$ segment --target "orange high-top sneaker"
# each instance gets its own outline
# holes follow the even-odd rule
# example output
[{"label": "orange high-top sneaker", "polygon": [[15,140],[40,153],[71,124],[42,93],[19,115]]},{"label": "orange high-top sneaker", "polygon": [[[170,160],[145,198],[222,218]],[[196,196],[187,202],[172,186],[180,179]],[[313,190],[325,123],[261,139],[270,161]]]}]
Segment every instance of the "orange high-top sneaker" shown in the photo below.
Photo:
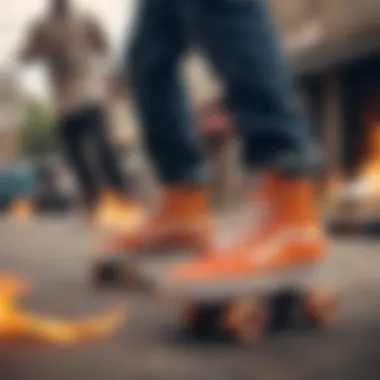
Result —
[{"label": "orange high-top sneaker", "polygon": [[163,190],[161,206],[158,211],[146,219],[142,225],[131,232],[121,233],[109,239],[103,248],[102,253],[131,253],[164,248],[187,248],[199,251],[210,250],[213,226],[208,200],[208,196],[203,189],[179,187],[173,187]]},{"label": "orange high-top sneaker", "polygon": [[312,267],[322,259],[326,250],[326,239],[317,215],[314,194],[311,181],[307,179],[297,179],[280,176],[276,181],[277,190],[273,199],[272,208],[255,227],[252,227],[251,232],[229,248],[204,257],[195,259],[176,267],[172,268],[162,288],[166,292],[186,296],[200,297],[202,295],[212,296],[216,294],[221,295],[226,292],[234,294],[256,289],[261,284],[268,284],[268,277],[273,277],[275,281],[290,280],[282,286],[288,286],[298,279],[292,277],[294,270]]}]

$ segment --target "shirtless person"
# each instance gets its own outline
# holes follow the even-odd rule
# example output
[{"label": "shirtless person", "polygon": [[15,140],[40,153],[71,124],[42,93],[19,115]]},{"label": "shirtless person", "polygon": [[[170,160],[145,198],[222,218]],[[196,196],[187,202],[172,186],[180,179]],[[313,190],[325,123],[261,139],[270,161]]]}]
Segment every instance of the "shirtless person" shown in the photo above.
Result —
[{"label": "shirtless person", "polygon": [[105,111],[106,89],[106,76],[102,66],[102,60],[107,54],[107,43],[103,30],[95,19],[86,14],[77,12],[69,0],[49,0],[50,8],[47,13],[33,24],[28,33],[26,43],[21,52],[21,60],[25,63],[37,60],[42,61],[47,67],[49,71],[58,121],[60,138],[67,158],[79,181],[83,191],[87,210],[92,214],[93,209],[99,198],[99,188],[96,176],[92,169],[86,151],[91,147],[96,154],[97,164],[100,165],[109,187],[119,194],[124,194],[124,183],[122,174],[117,164],[117,159],[108,135]]}]

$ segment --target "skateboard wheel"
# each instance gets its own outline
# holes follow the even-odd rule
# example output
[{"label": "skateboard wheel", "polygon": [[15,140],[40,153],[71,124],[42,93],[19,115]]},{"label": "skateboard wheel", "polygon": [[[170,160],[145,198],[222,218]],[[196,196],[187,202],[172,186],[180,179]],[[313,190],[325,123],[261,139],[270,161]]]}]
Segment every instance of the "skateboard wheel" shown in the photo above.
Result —
[{"label": "skateboard wheel", "polygon": [[289,289],[273,295],[269,300],[268,305],[270,309],[270,331],[281,331],[289,329],[297,328],[305,324],[305,294],[301,291]]},{"label": "skateboard wheel", "polygon": [[118,282],[120,273],[119,274],[119,269],[116,263],[110,262],[100,262],[95,265],[93,273],[93,277],[95,284],[102,285],[112,285]]},{"label": "skateboard wheel", "polygon": [[335,322],[338,316],[339,307],[339,303],[336,295],[326,291],[315,291],[307,294],[306,305],[306,311],[308,319],[314,326],[326,326],[330,325]]},{"label": "skateboard wheel", "polygon": [[267,311],[263,304],[257,301],[247,299],[235,301],[228,306],[224,314],[223,321],[223,325],[232,338],[241,341],[249,341],[260,338],[265,332],[267,327],[268,315]]},{"label": "skateboard wheel", "polygon": [[222,313],[223,306],[219,305],[191,305],[185,309],[184,316],[185,324],[187,327],[188,332],[195,336],[200,338],[210,336],[219,335],[220,331],[220,317]]}]

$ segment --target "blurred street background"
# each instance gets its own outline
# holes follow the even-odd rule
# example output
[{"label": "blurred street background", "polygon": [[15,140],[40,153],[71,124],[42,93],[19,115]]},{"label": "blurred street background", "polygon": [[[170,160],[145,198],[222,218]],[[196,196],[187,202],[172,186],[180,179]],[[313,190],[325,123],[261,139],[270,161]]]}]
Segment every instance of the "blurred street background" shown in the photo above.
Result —
[{"label": "blurred street background", "polygon": [[[31,280],[35,288],[22,302],[24,306],[40,312],[73,317],[97,312],[122,300],[128,303],[128,319],[119,334],[100,342],[79,343],[67,348],[34,344],[30,342],[0,342],[0,380],[111,379],[227,379],[310,380],[321,378],[340,380],[374,380],[380,377],[380,52],[380,2],[376,0],[273,0],[269,2],[282,37],[290,68],[294,73],[301,107],[310,121],[315,138],[324,150],[326,169],[316,183],[320,193],[321,211],[326,217],[326,228],[332,236],[333,268],[343,293],[343,310],[337,325],[325,331],[306,331],[276,335],[249,345],[212,343],[205,344],[189,341],[179,331],[175,305],[168,307],[165,303],[139,291],[102,291],[91,284],[93,249],[109,219],[118,218],[115,202],[104,196],[97,227],[91,228],[83,224],[78,187],[61,153],[51,93],[44,70],[38,65],[25,69],[15,59],[30,21],[43,10],[47,0],[14,0],[0,4],[0,272],[7,272]],[[133,178],[133,190],[148,204],[155,204],[155,169],[146,156],[141,140],[138,121],[133,112],[131,95],[127,85],[119,92],[118,65],[123,56],[124,39],[129,38],[137,0],[79,0],[74,2],[95,14],[107,32],[112,46],[106,64],[112,90],[108,104],[110,131],[124,172]],[[213,171],[211,186],[216,211],[228,224],[230,211],[238,206],[246,183],[239,157],[240,142],[236,135],[218,131],[216,140],[203,121],[217,109],[221,96],[220,84],[196,51],[190,54],[183,67],[189,84],[196,124]]]}]

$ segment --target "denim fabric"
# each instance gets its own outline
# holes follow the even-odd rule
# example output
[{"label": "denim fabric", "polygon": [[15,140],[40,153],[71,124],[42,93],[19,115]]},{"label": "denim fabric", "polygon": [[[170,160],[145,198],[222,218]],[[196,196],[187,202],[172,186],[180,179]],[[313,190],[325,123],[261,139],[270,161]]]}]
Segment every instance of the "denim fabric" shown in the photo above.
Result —
[{"label": "denim fabric", "polygon": [[263,165],[277,161],[281,155],[300,154],[304,149],[309,139],[307,126],[299,116],[291,77],[287,69],[277,34],[264,0],[139,0],[139,7],[132,45],[127,58],[134,97],[149,151],[157,166],[158,173],[163,181],[178,182],[197,178],[199,171],[203,166],[203,158],[200,151],[181,75],[180,64],[184,55],[189,49],[196,48],[203,53],[223,84],[225,101],[245,145],[245,158],[249,165]]}]

